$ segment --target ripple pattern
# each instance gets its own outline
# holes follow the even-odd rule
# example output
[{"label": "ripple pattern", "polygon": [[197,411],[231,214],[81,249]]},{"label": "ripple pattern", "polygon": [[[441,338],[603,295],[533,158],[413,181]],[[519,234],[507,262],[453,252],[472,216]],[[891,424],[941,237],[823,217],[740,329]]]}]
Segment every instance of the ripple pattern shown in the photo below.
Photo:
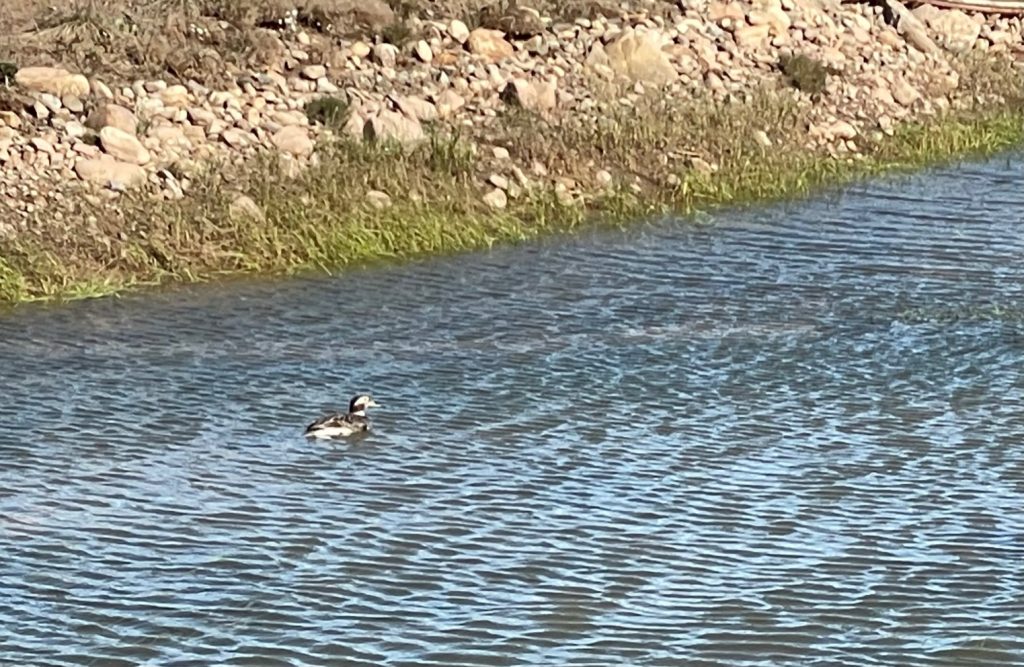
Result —
[{"label": "ripple pattern", "polygon": [[[609,233],[317,279],[204,286],[111,300],[19,309],[0,316],[0,665],[46,667],[142,665],[649,666],[1024,665],[1024,325],[1019,319],[927,319],[928,310],[981,303],[1018,308],[1024,294],[1024,238],[1019,202],[1022,162],[1006,159],[869,185],[801,204],[719,214],[709,227],[670,221]],[[310,444],[300,436],[307,421],[365,387],[381,401],[374,434],[351,444]]]}]

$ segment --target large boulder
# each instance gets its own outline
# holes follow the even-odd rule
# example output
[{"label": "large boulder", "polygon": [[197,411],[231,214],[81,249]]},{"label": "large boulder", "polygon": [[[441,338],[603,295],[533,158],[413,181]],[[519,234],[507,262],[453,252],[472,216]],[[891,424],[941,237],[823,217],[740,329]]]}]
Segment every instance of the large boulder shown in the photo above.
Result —
[{"label": "large boulder", "polygon": [[659,85],[664,85],[676,81],[679,75],[668,56],[662,49],[665,42],[664,36],[658,30],[639,33],[628,29],[623,35],[606,47],[597,42],[588,57],[588,64],[592,67],[606,67],[619,76],[634,82],[638,81]]},{"label": "large boulder", "polygon": [[110,126],[132,135],[137,134],[138,121],[133,112],[122,106],[111,103],[106,103],[98,106],[88,117],[85,123],[86,126],[98,132],[104,128]]},{"label": "large boulder", "polygon": [[905,38],[908,43],[921,52],[930,54],[938,52],[940,49],[930,37],[927,30],[921,20],[898,0],[883,0],[885,8],[894,19],[898,32]]},{"label": "large boulder", "polygon": [[145,171],[141,166],[120,161],[108,155],[104,155],[99,158],[87,158],[79,159],[75,165],[75,172],[82,180],[105,187],[122,188],[138,187],[146,182],[147,176]]},{"label": "large boulder", "polygon": [[417,120],[396,112],[384,110],[370,117],[366,122],[364,128],[364,139],[371,141],[395,141],[404,145],[414,145],[425,140],[426,136],[421,125]]},{"label": "large boulder", "polygon": [[314,149],[314,144],[310,137],[306,128],[296,125],[282,127],[272,136],[271,141],[280,152],[297,157],[305,157],[311,155]]},{"label": "large boulder", "polygon": [[91,88],[88,79],[80,74],[73,74],[64,68],[44,67],[26,67],[18,70],[15,75],[15,82],[24,89],[35,92],[52,94],[58,97],[71,96],[82,98],[88,96]]},{"label": "large boulder", "polygon": [[545,81],[530,81],[518,78],[514,79],[505,86],[500,95],[501,99],[506,103],[536,112],[545,112],[554,109],[557,104],[557,80],[553,77]]},{"label": "large boulder", "polygon": [[100,142],[105,152],[118,160],[139,165],[148,163],[151,157],[149,152],[135,136],[115,127],[107,126],[100,130],[99,135]]},{"label": "large boulder", "polygon": [[404,96],[393,94],[388,97],[399,110],[408,117],[419,121],[430,122],[437,120],[439,115],[436,105],[418,96]]},{"label": "large boulder", "polygon": [[510,57],[514,54],[514,48],[511,43],[504,39],[504,34],[500,31],[481,28],[477,28],[468,35],[467,45],[470,52],[492,62],[497,62]]},{"label": "large boulder", "polygon": [[981,24],[960,10],[943,10],[931,5],[922,5],[911,12],[927,26],[936,42],[945,49],[953,53],[964,53],[972,49],[980,35]]}]

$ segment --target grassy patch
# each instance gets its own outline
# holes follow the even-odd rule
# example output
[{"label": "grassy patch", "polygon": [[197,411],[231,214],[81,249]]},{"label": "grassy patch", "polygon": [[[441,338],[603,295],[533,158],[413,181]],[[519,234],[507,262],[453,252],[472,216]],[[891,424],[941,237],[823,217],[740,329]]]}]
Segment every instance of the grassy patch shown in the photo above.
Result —
[{"label": "grassy patch", "polygon": [[331,96],[319,98],[308,103],[305,108],[305,112],[310,123],[319,123],[334,129],[339,129],[344,126],[349,117],[350,106],[347,100]]},{"label": "grassy patch", "polygon": [[829,70],[819,61],[802,54],[786,55],[779,59],[779,68],[788,81],[794,88],[813,96],[822,94],[825,89]]}]

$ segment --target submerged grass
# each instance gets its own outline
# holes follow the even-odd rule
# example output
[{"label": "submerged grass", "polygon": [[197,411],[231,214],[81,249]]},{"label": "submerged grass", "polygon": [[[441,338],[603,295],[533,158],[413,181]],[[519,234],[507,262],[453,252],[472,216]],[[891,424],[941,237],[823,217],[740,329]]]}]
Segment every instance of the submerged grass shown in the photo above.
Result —
[{"label": "submerged grass", "polygon": [[[188,200],[155,204],[145,196],[122,198],[113,213],[106,211],[87,229],[62,229],[39,222],[44,234],[0,241],[0,301],[93,297],[133,286],[208,279],[233,274],[331,270],[358,263],[485,248],[497,243],[512,243],[595,224],[617,224],[643,217],[804,195],[817,189],[892,170],[913,169],[962,157],[996,152],[1024,143],[1024,107],[1013,102],[901,126],[892,137],[862,138],[858,159],[831,157],[803,146],[810,109],[789,90],[759,94],[721,106],[704,101],[671,102],[649,99],[630,109],[608,110],[599,123],[570,118],[546,120],[516,111],[476,142],[506,147],[515,163],[545,170],[584,195],[573,198],[550,187],[527,187],[502,210],[493,210],[482,202],[481,176],[499,168],[457,137],[437,137],[413,150],[341,140],[322,149],[319,164],[290,179],[274,160],[265,159],[230,177],[231,191],[225,189],[224,169],[217,167],[198,177]],[[233,198],[244,191],[264,210],[264,217],[232,217],[227,211]],[[383,206],[366,196],[371,189],[387,193],[391,204]],[[593,181],[601,168],[614,175],[608,187]],[[760,129],[774,142],[768,149],[753,139]]]}]

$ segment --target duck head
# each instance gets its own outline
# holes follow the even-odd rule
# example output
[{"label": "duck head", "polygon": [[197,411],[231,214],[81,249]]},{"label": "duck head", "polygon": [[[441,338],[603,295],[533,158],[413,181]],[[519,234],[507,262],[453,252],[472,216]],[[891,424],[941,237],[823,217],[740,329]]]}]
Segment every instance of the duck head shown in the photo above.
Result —
[{"label": "duck head", "polygon": [[349,407],[349,413],[352,414],[365,415],[366,409],[373,407],[379,407],[379,404],[375,402],[371,396],[359,394],[353,397],[350,402]]}]

